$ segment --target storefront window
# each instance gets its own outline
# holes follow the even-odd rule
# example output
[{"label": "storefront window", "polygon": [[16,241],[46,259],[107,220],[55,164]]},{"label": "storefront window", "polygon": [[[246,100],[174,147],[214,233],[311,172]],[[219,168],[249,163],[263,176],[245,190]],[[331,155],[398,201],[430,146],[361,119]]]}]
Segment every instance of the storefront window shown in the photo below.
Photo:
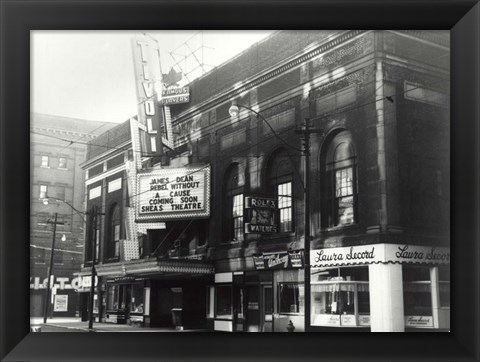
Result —
[{"label": "storefront window", "polygon": [[369,285],[366,283],[359,283],[357,284],[358,306],[358,314],[361,315],[370,315],[370,302],[369,289]]},{"label": "storefront window", "polygon": [[279,283],[279,312],[283,314],[288,313],[304,313],[304,288],[303,284],[295,283]]},{"label": "storefront window", "polygon": [[113,310],[118,309],[119,295],[119,286],[117,285],[108,285],[107,288],[107,310]]},{"label": "storefront window", "polygon": [[405,316],[432,316],[432,296],[431,292],[430,269],[429,267],[425,267],[403,266],[404,312]]},{"label": "storefront window", "polygon": [[450,306],[450,270],[449,266],[439,266],[439,291],[440,299],[439,303],[440,307],[445,308],[449,308]]},{"label": "storefront window", "polygon": [[216,285],[216,317],[232,318],[232,285]]},{"label": "storefront window", "polygon": [[213,303],[214,299],[214,287],[212,286],[207,286],[206,299],[206,317],[209,318],[213,318],[214,316],[214,307]]},{"label": "storefront window", "polygon": [[144,304],[143,289],[143,285],[139,284],[133,284],[132,286],[131,295],[130,312],[137,313],[143,313],[144,311]]},{"label": "storefront window", "polygon": [[96,313],[96,315],[99,311],[99,305],[100,300],[97,294],[96,295],[95,293],[94,298],[93,313]]},{"label": "storefront window", "polygon": [[356,267],[354,268],[316,269],[312,270],[312,283],[311,287],[312,303],[312,325],[325,326],[368,326],[370,323],[370,309],[368,275],[368,267]]}]

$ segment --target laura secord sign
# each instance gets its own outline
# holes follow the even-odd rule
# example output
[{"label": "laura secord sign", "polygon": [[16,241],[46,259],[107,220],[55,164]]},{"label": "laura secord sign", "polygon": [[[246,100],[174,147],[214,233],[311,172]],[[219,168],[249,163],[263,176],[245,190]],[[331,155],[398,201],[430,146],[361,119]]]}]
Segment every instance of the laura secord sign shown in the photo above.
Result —
[{"label": "laura secord sign", "polygon": [[183,219],[187,217],[193,217],[197,218],[208,217],[210,213],[210,165],[201,165],[203,166],[169,169],[160,169],[154,172],[144,173],[138,174],[138,191],[137,220],[168,219]]},{"label": "laura secord sign", "polygon": [[402,244],[403,245],[393,244],[372,244],[366,245],[336,248],[329,248],[311,251],[310,255],[311,259],[312,267],[322,267],[342,265],[382,263],[414,263],[437,264],[446,264],[450,262],[450,248],[421,246]]}]

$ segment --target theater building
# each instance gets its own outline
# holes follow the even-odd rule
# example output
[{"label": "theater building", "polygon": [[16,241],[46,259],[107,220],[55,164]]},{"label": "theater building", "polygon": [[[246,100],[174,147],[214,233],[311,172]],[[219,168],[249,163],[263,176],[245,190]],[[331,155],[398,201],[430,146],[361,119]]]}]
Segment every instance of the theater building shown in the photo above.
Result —
[{"label": "theater building", "polygon": [[[188,102],[170,105],[172,144],[162,158],[139,157],[134,141],[140,134],[134,118],[117,127],[108,138],[110,148],[100,147],[100,138],[90,143],[86,169],[87,210],[98,207],[98,227],[87,226],[88,233],[84,275],[88,275],[93,252],[87,248],[95,234],[98,241],[99,319],[115,321],[138,321],[147,325],[195,327],[218,331],[284,332],[321,331],[436,331],[449,329],[450,303],[449,252],[449,32],[399,31],[279,31],[188,85]],[[305,182],[305,146],[298,131],[306,122],[317,131],[310,136],[309,183]],[[305,216],[310,220],[309,243],[305,245]],[[306,183],[310,207],[305,214]],[[143,304],[143,312],[133,312],[139,301]]]}]

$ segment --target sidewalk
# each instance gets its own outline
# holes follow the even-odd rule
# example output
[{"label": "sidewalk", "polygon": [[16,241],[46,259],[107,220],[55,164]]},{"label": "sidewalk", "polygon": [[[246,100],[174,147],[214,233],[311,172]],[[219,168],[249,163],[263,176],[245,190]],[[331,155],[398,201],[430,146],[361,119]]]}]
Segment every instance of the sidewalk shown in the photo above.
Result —
[{"label": "sidewalk", "polygon": [[174,328],[149,328],[132,325],[120,324],[102,323],[94,322],[92,330],[88,330],[88,321],[83,322],[76,318],[60,318],[48,319],[46,324],[43,323],[43,319],[39,318],[39,323],[32,323],[31,319],[31,326],[36,325],[40,326],[42,332],[205,332],[206,330],[193,329],[189,330],[178,330]]}]

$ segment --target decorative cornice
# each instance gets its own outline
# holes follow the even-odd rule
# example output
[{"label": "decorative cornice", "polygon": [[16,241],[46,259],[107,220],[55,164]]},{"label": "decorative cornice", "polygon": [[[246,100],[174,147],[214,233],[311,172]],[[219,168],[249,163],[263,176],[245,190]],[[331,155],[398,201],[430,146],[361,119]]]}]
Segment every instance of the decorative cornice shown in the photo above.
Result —
[{"label": "decorative cornice", "polygon": [[405,30],[403,31],[392,31],[392,32],[400,34],[408,35],[414,37],[445,47],[449,48],[450,46],[450,40],[443,36],[437,35],[439,34],[433,31],[413,30]]},{"label": "decorative cornice", "polygon": [[[65,135],[78,137],[78,136],[87,138],[94,139],[98,136],[97,135],[93,135],[89,133],[71,131],[54,128],[36,127],[31,127],[32,132],[33,131],[37,131],[56,134],[63,134]],[[36,133],[38,134],[36,135],[42,135],[40,134]],[[44,134],[47,135],[48,137],[48,134]]]},{"label": "decorative cornice", "polygon": [[274,69],[247,82],[243,86],[224,93],[215,99],[206,101],[194,108],[186,111],[176,116],[174,121],[177,122],[182,118],[188,117],[192,113],[196,113],[201,111],[208,107],[209,108],[233,98],[247,91],[272,78],[316,57],[322,53],[327,51],[340,44],[362,33],[367,32],[362,30],[356,30],[354,31],[349,31],[340,35],[336,38],[330,40],[314,49],[287,62],[283,65],[278,66]]}]

